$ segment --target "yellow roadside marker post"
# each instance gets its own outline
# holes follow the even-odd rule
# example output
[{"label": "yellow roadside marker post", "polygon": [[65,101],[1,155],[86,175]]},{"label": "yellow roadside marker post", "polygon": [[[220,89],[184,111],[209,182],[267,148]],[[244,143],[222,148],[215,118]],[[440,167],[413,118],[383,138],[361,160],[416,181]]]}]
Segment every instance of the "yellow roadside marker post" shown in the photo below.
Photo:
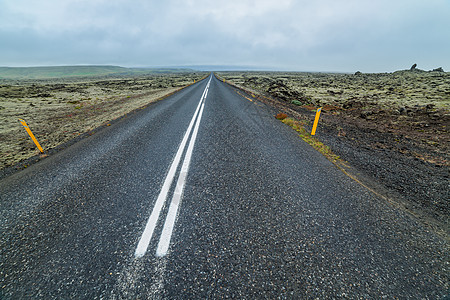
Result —
[{"label": "yellow roadside marker post", "polygon": [[319,118],[321,111],[322,108],[319,108],[316,113],[316,114],[312,130],[311,135],[314,136],[316,131],[319,119]]},{"label": "yellow roadside marker post", "polygon": [[33,141],[36,145],[38,149],[39,149],[41,153],[45,153],[44,152],[43,148],[42,148],[33,134],[27,124],[23,119],[19,119],[19,120],[24,127],[27,132],[30,136]]}]

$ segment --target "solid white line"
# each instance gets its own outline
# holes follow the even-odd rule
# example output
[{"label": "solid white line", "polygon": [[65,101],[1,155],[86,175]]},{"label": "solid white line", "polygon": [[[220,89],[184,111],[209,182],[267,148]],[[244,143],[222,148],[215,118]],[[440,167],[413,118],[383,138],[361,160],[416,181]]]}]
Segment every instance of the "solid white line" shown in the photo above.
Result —
[{"label": "solid white line", "polygon": [[204,107],[204,102],[203,102],[188,148],[186,154],[182,167],[173,196],[166,219],[160,239],[159,243],[157,248],[156,255],[160,257],[166,255],[169,247],[171,238],[173,231],[174,226],[176,219],[178,209],[180,204],[186,181],[186,179],[196,139]]},{"label": "solid white line", "polygon": [[151,214],[148,220],[145,228],[140,239],[137,247],[135,251],[135,257],[140,257],[144,256],[147,250],[149,244],[154,232],[161,211],[168,194],[171,185],[175,176],[176,171],[180,162],[182,154],[184,150],[189,136],[191,132],[198,113],[202,104],[202,100],[204,99],[204,95],[207,88],[206,88],[200,100],[193,117],[191,121],[180,145],[166,177],[164,183]]}]

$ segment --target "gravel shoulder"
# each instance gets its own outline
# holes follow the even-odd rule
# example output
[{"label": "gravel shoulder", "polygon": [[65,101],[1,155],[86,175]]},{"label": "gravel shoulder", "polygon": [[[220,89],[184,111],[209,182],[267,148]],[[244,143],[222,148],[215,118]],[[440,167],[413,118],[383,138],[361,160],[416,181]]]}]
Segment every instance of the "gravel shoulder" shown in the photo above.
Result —
[{"label": "gravel shoulder", "polygon": [[412,214],[423,223],[448,240],[450,231],[448,222],[450,191],[449,187],[450,161],[449,149],[450,139],[449,127],[450,121],[450,73],[438,72],[422,72],[416,73],[403,71],[390,74],[354,74],[274,73],[219,73],[220,78],[241,89],[274,109],[274,113],[281,112],[305,124],[306,129],[310,132],[316,108],[323,107],[316,138],[331,148],[342,160],[339,167],[353,178],[382,196],[393,205]]}]

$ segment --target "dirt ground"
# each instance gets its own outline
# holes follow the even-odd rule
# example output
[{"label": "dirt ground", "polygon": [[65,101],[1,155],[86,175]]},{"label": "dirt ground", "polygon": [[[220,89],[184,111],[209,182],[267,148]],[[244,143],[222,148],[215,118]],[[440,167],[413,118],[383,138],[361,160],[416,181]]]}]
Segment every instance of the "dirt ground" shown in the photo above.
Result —
[{"label": "dirt ground", "polygon": [[303,121],[310,132],[317,107],[323,107],[316,137],[351,166],[354,174],[363,182],[400,206],[443,235],[449,238],[450,186],[450,131],[450,73],[441,72],[401,71],[395,73],[373,74],[273,73],[251,72],[224,72],[217,74],[229,83],[246,90],[261,101],[275,108],[275,112],[282,112],[293,118]]},{"label": "dirt ground", "polygon": [[[204,77],[204,73],[175,73],[128,77],[115,77],[22,81],[0,80],[0,170],[4,170],[40,153],[18,120],[24,119],[46,152],[102,125],[106,125],[113,120],[163,97]],[[16,168],[26,167],[26,164]]]}]

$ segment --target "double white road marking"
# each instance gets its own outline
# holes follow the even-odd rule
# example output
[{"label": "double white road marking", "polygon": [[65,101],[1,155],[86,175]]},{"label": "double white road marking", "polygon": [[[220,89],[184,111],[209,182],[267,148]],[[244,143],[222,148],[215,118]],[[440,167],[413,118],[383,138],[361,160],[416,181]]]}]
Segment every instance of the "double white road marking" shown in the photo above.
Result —
[{"label": "double white road marking", "polygon": [[178,178],[172,199],[157,248],[156,255],[160,257],[165,256],[168,250],[178,210],[181,200],[196,138],[203,111],[211,80],[210,78],[200,100],[193,117],[183,138],[179,146],[178,150],[172,163],[154,207],[145,227],[135,252],[135,257],[140,257],[144,256],[146,252],[154,232],[160,214],[168,195],[171,186],[174,179],[184,151],[189,138],[190,138],[186,153],[184,159]]}]

